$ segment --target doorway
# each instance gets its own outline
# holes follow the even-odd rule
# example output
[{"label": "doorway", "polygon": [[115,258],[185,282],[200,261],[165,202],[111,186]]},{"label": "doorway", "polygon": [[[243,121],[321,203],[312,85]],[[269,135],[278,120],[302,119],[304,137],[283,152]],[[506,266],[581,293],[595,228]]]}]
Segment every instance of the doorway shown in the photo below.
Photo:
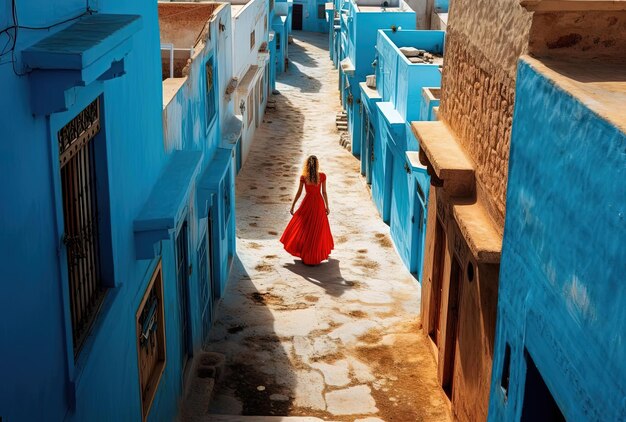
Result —
[{"label": "doorway", "polygon": [[429,335],[435,345],[439,346],[441,332],[440,325],[442,286],[444,259],[445,232],[441,223],[436,217],[435,238],[431,285],[431,294],[429,318]]},{"label": "doorway", "polygon": [[521,422],[541,421],[552,422],[565,422],[566,420],[558,406],[529,353],[526,350],[525,355],[527,367]]},{"label": "doorway", "polygon": [[457,259],[453,256],[452,260],[446,321],[445,344],[443,363],[443,373],[442,386],[449,399],[452,401],[454,384],[453,386],[456,352],[456,347],[458,335],[459,305],[459,301],[461,285],[463,278],[461,267]]},{"label": "doorway", "polygon": [[201,308],[202,334],[202,340],[206,339],[214,319],[215,307],[215,303],[213,291],[213,284],[214,274],[213,276],[212,253],[213,249],[212,242],[211,212],[209,214],[206,234],[203,241],[201,241],[198,250],[199,289]]},{"label": "doorway", "polygon": [[293,5],[292,28],[294,30],[302,30],[303,28],[303,4],[294,3]]}]

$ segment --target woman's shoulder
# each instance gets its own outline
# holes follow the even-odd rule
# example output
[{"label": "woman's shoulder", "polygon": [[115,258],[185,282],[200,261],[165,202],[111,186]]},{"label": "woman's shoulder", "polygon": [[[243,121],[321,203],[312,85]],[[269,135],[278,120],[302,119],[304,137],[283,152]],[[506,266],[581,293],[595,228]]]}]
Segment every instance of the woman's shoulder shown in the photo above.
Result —
[{"label": "woman's shoulder", "polygon": [[320,172],[319,175],[320,175],[320,179],[322,182],[326,180],[326,174],[322,172]]}]

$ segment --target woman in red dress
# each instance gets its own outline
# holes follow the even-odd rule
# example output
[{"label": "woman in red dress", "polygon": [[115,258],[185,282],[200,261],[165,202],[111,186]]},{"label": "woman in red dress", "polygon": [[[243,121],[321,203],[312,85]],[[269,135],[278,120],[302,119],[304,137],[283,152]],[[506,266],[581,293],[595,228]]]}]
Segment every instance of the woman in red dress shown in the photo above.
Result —
[{"label": "woman in red dress", "polygon": [[[294,256],[301,258],[305,265],[316,265],[327,259],[334,247],[333,240],[328,219],[329,209],[326,187],[326,175],[319,172],[319,162],[316,156],[310,156],[305,163],[300,181],[299,188],[294,200],[290,211],[293,216],[285,230],[280,240],[284,245],[285,250]],[[297,211],[294,214],[294,208],[302,193],[303,187],[306,191],[306,195]]]}]

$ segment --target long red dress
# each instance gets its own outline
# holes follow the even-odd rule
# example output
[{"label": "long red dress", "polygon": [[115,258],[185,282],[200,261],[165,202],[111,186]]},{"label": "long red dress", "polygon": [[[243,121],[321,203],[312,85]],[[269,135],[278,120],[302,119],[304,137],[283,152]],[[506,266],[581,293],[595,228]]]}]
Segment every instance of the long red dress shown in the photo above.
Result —
[{"label": "long red dress", "polygon": [[[316,185],[305,183],[306,194],[300,206],[287,226],[280,240],[284,245],[285,250],[294,256],[300,257],[306,265],[316,265],[327,259],[334,247],[334,243],[321,190],[322,183],[327,179],[325,173],[320,173],[320,183]],[[302,176],[301,181],[305,181]]]}]

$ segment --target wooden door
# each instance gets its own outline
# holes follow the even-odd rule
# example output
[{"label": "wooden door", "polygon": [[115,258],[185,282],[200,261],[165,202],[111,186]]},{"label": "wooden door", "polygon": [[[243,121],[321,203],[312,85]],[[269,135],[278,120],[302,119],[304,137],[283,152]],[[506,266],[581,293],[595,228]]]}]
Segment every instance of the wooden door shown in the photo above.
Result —
[{"label": "wooden door", "polygon": [[455,257],[453,256],[450,277],[449,294],[446,321],[445,344],[443,366],[442,386],[447,396],[452,400],[453,394],[453,388],[454,370],[458,332],[459,314],[459,304],[461,285],[463,276],[460,265]]}]

